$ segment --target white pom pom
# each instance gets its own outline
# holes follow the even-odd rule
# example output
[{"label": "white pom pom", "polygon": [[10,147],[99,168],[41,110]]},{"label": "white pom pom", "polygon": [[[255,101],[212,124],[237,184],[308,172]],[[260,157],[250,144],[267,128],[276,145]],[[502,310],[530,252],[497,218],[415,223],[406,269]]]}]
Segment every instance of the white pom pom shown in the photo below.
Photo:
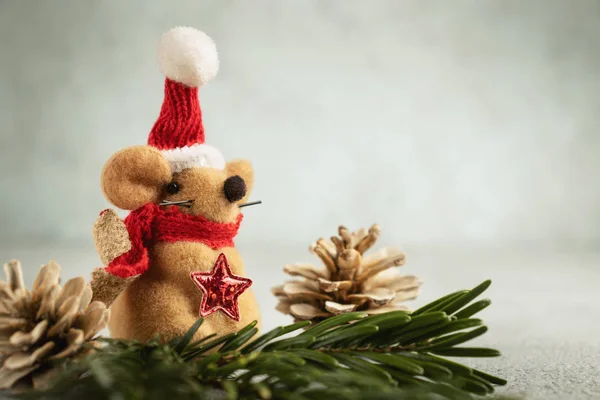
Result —
[{"label": "white pom pom", "polygon": [[160,70],[171,80],[184,84],[191,87],[197,87],[211,80],[217,75],[219,67],[218,55],[214,41],[206,34],[196,29],[189,27],[177,27],[170,30],[163,35],[158,47],[157,53]]}]

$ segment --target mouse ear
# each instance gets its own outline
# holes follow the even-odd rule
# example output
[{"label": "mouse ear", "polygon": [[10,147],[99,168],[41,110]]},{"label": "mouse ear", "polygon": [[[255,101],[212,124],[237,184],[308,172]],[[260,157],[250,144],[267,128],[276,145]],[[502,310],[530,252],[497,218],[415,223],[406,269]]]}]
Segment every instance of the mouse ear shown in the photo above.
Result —
[{"label": "mouse ear", "polygon": [[102,189],[107,199],[117,207],[127,210],[134,210],[149,202],[160,202],[164,186],[169,183],[172,177],[170,165],[163,155],[157,149],[147,146],[133,146],[117,152],[107,161],[102,172],[101,183]]},{"label": "mouse ear", "polygon": [[242,203],[246,202],[252,190],[254,182],[254,173],[253,168],[251,164],[248,160],[239,159],[228,162],[226,165],[227,177],[237,175],[241,177],[244,181],[246,186],[246,195],[236,203]]}]

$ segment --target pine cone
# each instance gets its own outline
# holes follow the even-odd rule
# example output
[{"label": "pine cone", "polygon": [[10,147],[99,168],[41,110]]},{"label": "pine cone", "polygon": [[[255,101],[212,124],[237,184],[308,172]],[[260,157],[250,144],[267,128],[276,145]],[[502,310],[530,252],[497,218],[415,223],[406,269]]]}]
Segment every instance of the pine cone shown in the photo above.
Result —
[{"label": "pine cone", "polygon": [[41,268],[35,281],[31,292],[25,288],[20,263],[15,260],[4,265],[7,281],[0,281],[0,388],[29,387],[42,388],[47,384],[62,361],[86,354],[91,348],[85,344],[95,346],[94,336],[107,325],[109,312],[103,302],[91,302],[92,290],[82,277],[71,279],[61,288],[59,283],[60,266],[52,261]]},{"label": "pine cone", "polygon": [[375,314],[398,310],[409,310],[401,302],[418,297],[421,282],[416,276],[404,276],[389,268],[403,265],[405,261],[405,254],[397,249],[385,248],[364,257],[365,252],[374,245],[380,235],[379,225],[373,225],[368,231],[363,229],[352,233],[342,225],[339,229],[339,236],[333,236],[330,241],[322,238],[310,246],[310,250],[324,262],[325,268],[320,268],[307,264],[294,264],[285,266],[284,270],[288,275],[305,278],[301,280],[288,281],[284,285],[273,288],[273,293],[280,298],[277,308],[280,312],[294,316],[296,321],[309,320],[316,322],[332,316],[354,311],[364,311],[370,314]]}]

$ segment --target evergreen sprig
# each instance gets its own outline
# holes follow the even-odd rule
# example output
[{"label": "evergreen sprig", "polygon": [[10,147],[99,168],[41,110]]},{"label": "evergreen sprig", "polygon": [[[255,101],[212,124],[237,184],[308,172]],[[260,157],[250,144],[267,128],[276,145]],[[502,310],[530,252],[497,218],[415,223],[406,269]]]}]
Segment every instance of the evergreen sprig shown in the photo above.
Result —
[{"label": "evergreen sprig", "polygon": [[211,336],[192,343],[192,338],[202,323],[201,319],[182,337],[163,344],[158,338],[145,343],[125,340],[103,339],[105,346],[84,360],[67,364],[53,386],[44,392],[32,392],[21,396],[26,398],[163,399],[328,399],[335,395],[336,399],[470,399],[475,395],[492,394],[495,385],[504,385],[506,380],[441,357],[493,357],[501,355],[496,349],[459,346],[485,333],[487,329],[481,320],[472,317],[491,304],[489,300],[473,301],[491,285],[489,280],[472,289],[452,293],[424,306],[412,313],[397,311],[372,316],[359,312],[337,315],[310,327],[310,322],[302,322],[274,329],[256,338],[257,329],[254,322],[235,333],[220,337]]}]

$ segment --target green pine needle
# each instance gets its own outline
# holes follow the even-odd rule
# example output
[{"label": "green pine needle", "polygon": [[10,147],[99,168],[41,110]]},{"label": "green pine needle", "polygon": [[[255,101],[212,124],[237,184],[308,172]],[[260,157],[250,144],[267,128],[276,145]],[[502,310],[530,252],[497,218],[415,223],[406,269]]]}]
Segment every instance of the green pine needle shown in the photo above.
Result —
[{"label": "green pine needle", "polygon": [[[474,399],[473,395],[492,394],[494,386],[507,384],[505,380],[442,357],[494,357],[501,354],[495,349],[459,346],[485,333],[487,329],[481,320],[472,317],[490,304],[489,300],[473,301],[490,286],[489,280],[470,290],[459,291],[443,297],[412,313],[397,311],[371,316],[361,312],[343,314],[325,320],[311,327],[309,321],[276,328],[256,338],[257,329],[254,322],[235,333],[219,337],[210,336],[192,343],[193,337],[202,324],[201,319],[183,336],[163,345],[157,338],[143,344],[135,341],[103,339],[106,345],[85,359],[68,363],[50,388],[42,392],[34,391],[20,394],[18,398],[43,399],[93,398],[98,399],[241,399],[342,399]],[[283,336],[306,329],[289,337]]]}]

